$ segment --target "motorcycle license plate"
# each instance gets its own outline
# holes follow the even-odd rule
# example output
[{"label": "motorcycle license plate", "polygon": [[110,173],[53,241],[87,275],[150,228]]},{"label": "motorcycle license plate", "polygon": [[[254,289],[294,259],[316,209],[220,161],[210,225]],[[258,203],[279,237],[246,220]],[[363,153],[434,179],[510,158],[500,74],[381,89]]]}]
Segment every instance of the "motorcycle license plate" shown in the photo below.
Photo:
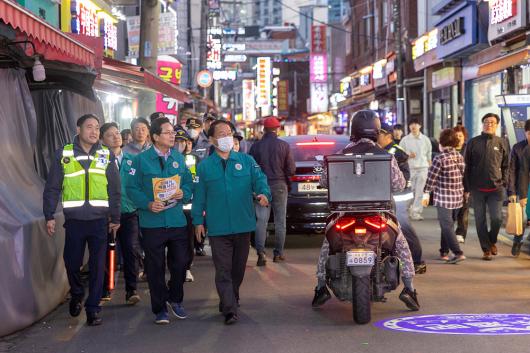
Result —
[{"label": "motorcycle license plate", "polygon": [[346,265],[349,266],[370,266],[374,265],[375,261],[375,253],[371,251],[349,251],[347,252],[346,261]]}]

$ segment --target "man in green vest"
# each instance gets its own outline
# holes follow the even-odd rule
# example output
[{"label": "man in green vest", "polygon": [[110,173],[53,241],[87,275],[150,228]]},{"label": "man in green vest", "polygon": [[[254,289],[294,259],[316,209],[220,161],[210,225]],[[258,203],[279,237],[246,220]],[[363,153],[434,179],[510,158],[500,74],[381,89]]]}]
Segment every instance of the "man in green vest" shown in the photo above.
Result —
[{"label": "man in green vest", "polygon": [[[137,293],[137,286],[139,254],[139,248],[138,221],[137,208],[127,195],[126,190],[126,180],[130,177],[129,173],[132,165],[133,156],[122,150],[122,138],[118,126],[115,122],[110,122],[102,125],[100,129],[100,134],[103,145],[109,148],[115,156],[121,179],[121,211],[120,228],[117,233],[117,241],[120,247],[123,258],[123,268],[125,283],[126,294],[125,299],[127,305],[135,305],[140,301],[140,297]],[[108,287],[108,272],[105,281],[105,285],[106,293],[104,293],[102,300],[107,297],[110,301],[110,290]]]},{"label": "man in green vest", "polygon": [[[134,159],[129,173],[131,177],[127,179],[127,193],[138,209],[142,237],[141,241],[145,254],[145,268],[150,291],[152,311],[155,315],[155,324],[169,324],[169,318],[168,311],[180,319],[185,319],[187,315],[183,306],[184,291],[183,287],[188,259],[189,239],[186,227],[186,220],[182,208],[192,198],[193,183],[191,174],[185,163],[184,157],[173,149],[175,142],[175,134],[173,126],[167,118],[159,118],[153,121],[150,131],[153,143],[151,148],[141,153]],[[166,262],[171,276],[168,283],[165,278]]]},{"label": "man in green vest", "polygon": [[103,289],[108,233],[120,228],[120,207],[121,199],[119,174],[113,153],[99,143],[99,120],[95,115],[87,114],[77,120],[77,134],[72,144],[68,144],[58,150],[52,162],[43,194],[43,210],[47,225],[48,235],[53,236],[56,227],[54,215],[61,195],[63,211],[65,219],[65,233],[64,260],[70,288],[71,297],[69,309],[71,315],[75,317],[80,314],[84,291],[80,276],[80,272],[87,243],[89,250],[89,294],[85,304],[88,326],[100,325],[102,321],[98,314],[101,308],[99,304]]},{"label": "man in green vest", "polygon": [[205,235],[207,230],[212,252],[213,261],[216,269],[215,281],[220,300],[219,310],[223,313],[227,325],[235,323],[238,319],[239,288],[242,283],[249,252],[250,242],[250,233],[256,229],[256,219],[254,203],[254,198],[262,206],[267,206],[271,199],[271,195],[266,176],[253,158],[248,155],[232,151],[234,128],[230,122],[223,120],[217,120],[211,124],[208,134],[211,142],[215,147],[215,151],[198,165],[197,172],[197,181],[194,191],[192,210],[192,216],[197,239],[202,239]]}]

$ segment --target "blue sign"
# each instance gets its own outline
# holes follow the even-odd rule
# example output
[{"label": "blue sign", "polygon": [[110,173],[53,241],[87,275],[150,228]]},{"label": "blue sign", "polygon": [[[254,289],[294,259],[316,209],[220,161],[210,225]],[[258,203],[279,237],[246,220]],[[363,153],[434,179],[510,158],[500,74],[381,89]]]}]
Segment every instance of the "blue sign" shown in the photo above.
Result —
[{"label": "blue sign", "polygon": [[474,5],[468,5],[444,19],[437,25],[439,40],[439,45],[437,48],[438,58],[442,59],[476,44],[477,42],[477,7]]},{"label": "blue sign", "polygon": [[389,330],[405,332],[440,334],[463,335],[530,335],[530,314],[501,314],[487,313],[485,314],[455,314],[415,316],[405,317],[382,321],[375,323],[377,327]]}]

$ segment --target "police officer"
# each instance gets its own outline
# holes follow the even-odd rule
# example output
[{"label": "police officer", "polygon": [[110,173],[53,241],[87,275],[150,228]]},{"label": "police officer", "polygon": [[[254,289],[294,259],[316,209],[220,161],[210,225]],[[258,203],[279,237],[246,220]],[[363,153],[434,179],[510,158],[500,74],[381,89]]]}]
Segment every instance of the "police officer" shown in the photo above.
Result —
[{"label": "police officer", "polygon": [[[180,153],[184,155],[186,165],[190,171],[194,180],[196,177],[196,168],[199,161],[198,157],[192,153],[191,138],[183,128],[178,125],[175,129],[176,134],[175,139],[175,148]],[[184,205],[184,213],[186,217],[187,223],[188,234],[190,238],[189,255],[189,260],[186,273],[186,282],[193,282],[194,278],[191,272],[191,268],[194,257],[194,251],[197,256],[204,256],[204,242],[199,242],[194,235],[194,231],[191,216],[191,203]]]},{"label": "police officer", "polygon": [[89,294],[85,304],[88,326],[100,325],[102,321],[98,314],[101,308],[99,304],[103,288],[108,232],[120,229],[120,178],[113,153],[99,143],[99,120],[95,115],[87,114],[77,119],[77,135],[72,143],[66,145],[58,150],[52,162],[43,195],[43,210],[47,224],[47,231],[50,236],[54,234],[56,225],[54,215],[61,193],[63,211],[65,218],[65,233],[64,260],[70,287],[71,298],[69,308],[70,313],[74,318],[80,314],[84,291],[80,276],[80,272],[87,243],[89,250]]},{"label": "police officer", "polygon": [[394,156],[402,173],[407,183],[406,188],[401,192],[394,193],[394,199],[396,210],[396,215],[402,231],[406,239],[410,249],[414,263],[415,271],[418,275],[425,273],[427,268],[425,263],[422,258],[422,247],[418,236],[410,221],[410,217],[408,211],[409,206],[414,198],[414,194],[410,188],[410,170],[408,164],[408,154],[393,140],[393,132],[390,126],[383,124],[379,132],[378,141],[378,145]]},{"label": "police officer", "polygon": [[209,142],[201,135],[203,128],[202,122],[199,118],[195,117],[189,117],[186,122],[186,127],[188,135],[192,138],[193,148],[193,153],[197,155],[199,158],[201,160],[207,157],[209,153]]},{"label": "police officer", "polygon": [[[138,221],[137,210],[134,204],[127,195],[126,190],[126,182],[130,175],[129,173],[132,166],[132,162],[133,156],[125,152],[121,149],[122,139],[117,124],[113,122],[102,124],[100,131],[100,136],[103,144],[110,149],[115,156],[117,165],[120,172],[121,184],[121,207],[120,228],[117,233],[117,238],[123,257],[124,264],[123,268],[124,274],[126,294],[125,299],[127,305],[135,305],[140,301],[140,297],[137,293],[138,263],[139,248]],[[110,300],[110,289],[107,286],[105,295],[103,295],[102,300]],[[107,274],[104,284],[108,286],[108,267]]]},{"label": "police officer", "polygon": [[[351,129],[351,142],[347,147],[343,149],[342,154],[350,153],[355,154],[373,153],[376,154],[387,153],[375,144],[377,140],[381,126],[380,120],[375,112],[368,110],[363,110],[356,113],[352,118],[350,123]],[[396,237],[395,247],[396,253],[403,265],[402,276],[404,287],[399,297],[406,305],[410,310],[417,311],[420,307],[417,297],[417,293],[413,285],[413,280],[415,273],[413,262],[408,244],[401,230]],[[318,307],[324,304],[331,296],[326,285],[326,270],[325,265],[329,255],[329,245],[328,240],[324,239],[317,266],[317,278],[318,282],[315,290],[315,294],[312,303],[312,307]],[[391,171],[391,184],[393,192],[402,191],[407,184],[400,170],[395,158],[393,157]],[[321,183],[323,187],[328,187],[327,171],[323,171],[321,179]]]},{"label": "police officer", "polygon": [[271,197],[265,174],[261,170],[259,166],[251,156],[233,151],[233,127],[228,121],[218,120],[212,123],[209,131],[210,141],[215,147],[216,151],[200,163],[197,169],[198,182],[195,186],[195,190],[193,198],[192,215],[196,235],[200,240],[205,234],[207,229],[212,252],[213,261],[216,269],[215,281],[220,300],[219,308],[225,318],[225,324],[234,324],[238,319],[239,288],[243,280],[250,244],[250,233],[256,229],[256,218],[253,197],[263,206],[267,205]]},{"label": "police officer", "polygon": [[[150,131],[154,143],[151,148],[141,153],[134,159],[129,173],[132,177],[127,180],[127,194],[138,208],[142,236],[141,241],[145,254],[145,268],[150,291],[152,312],[156,315],[155,324],[169,324],[168,308],[178,319],[185,319],[187,315],[182,304],[184,296],[183,288],[188,260],[188,249],[189,239],[186,227],[186,220],[181,206],[190,201],[192,194],[192,176],[185,164],[184,157],[173,149],[175,142],[175,134],[173,126],[167,118],[159,118],[153,121]],[[155,199],[154,181],[162,184],[165,188],[163,194],[172,191],[174,195],[169,199]],[[168,284],[165,279],[166,259],[167,248],[167,265],[171,276]]]}]

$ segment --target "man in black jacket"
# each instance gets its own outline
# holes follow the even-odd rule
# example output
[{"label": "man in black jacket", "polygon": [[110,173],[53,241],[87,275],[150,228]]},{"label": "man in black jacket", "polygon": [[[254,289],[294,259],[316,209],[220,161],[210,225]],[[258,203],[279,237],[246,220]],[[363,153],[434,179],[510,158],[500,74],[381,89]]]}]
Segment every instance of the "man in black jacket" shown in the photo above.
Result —
[{"label": "man in black jacket", "polygon": [[[506,140],[495,135],[500,119],[498,115],[489,112],[482,118],[483,128],[482,134],[470,140],[467,146],[465,154],[465,165],[464,185],[466,198],[471,194],[474,210],[477,231],[483,253],[483,260],[491,261],[497,253],[496,241],[502,224],[502,207],[504,195],[504,189],[507,184],[507,176],[509,156],[509,147]],[[489,231],[486,216],[486,207],[488,207],[491,223]]]},{"label": "man in black jacket", "polygon": [[[271,204],[274,213],[275,233],[276,244],[275,245],[273,262],[280,262],[286,260],[283,254],[286,232],[286,213],[288,190],[288,186],[290,182],[290,177],[295,174],[296,168],[294,160],[291,153],[289,144],[285,141],[279,140],[277,134],[281,125],[277,118],[273,117],[267,117],[264,122],[265,134],[261,140],[252,145],[249,153],[257,162],[267,177],[268,184],[271,190],[272,198]],[[270,214],[270,206],[265,207],[256,205],[257,222],[255,242],[258,255],[258,259],[257,266],[264,266],[266,263],[265,252],[266,230],[268,221]]]},{"label": "man in black jacket", "polygon": [[88,326],[99,326],[102,322],[98,314],[101,308],[99,304],[103,291],[104,274],[106,261],[107,237],[109,231],[118,230],[120,223],[120,207],[121,201],[120,178],[115,159],[111,151],[100,144],[99,118],[88,113],[77,120],[77,134],[72,145],[68,144],[58,150],[50,168],[43,195],[43,211],[47,224],[48,235],[52,236],[55,232],[55,221],[54,216],[61,193],[63,210],[65,218],[65,233],[64,260],[71,293],[70,313],[74,318],[80,314],[84,291],[80,276],[80,272],[87,243],[89,250],[89,295],[85,302]]},{"label": "man in black jacket", "polygon": [[[524,127],[526,139],[519,142],[513,146],[510,157],[508,181],[508,190],[507,190],[510,201],[516,202],[518,197],[522,208],[526,208],[527,200],[528,186],[530,181],[529,176],[530,148],[530,120],[526,120]],[[522,244],[523,234],[514,237],[512,249],[512,255],[516,257],[519,256]]]}]

